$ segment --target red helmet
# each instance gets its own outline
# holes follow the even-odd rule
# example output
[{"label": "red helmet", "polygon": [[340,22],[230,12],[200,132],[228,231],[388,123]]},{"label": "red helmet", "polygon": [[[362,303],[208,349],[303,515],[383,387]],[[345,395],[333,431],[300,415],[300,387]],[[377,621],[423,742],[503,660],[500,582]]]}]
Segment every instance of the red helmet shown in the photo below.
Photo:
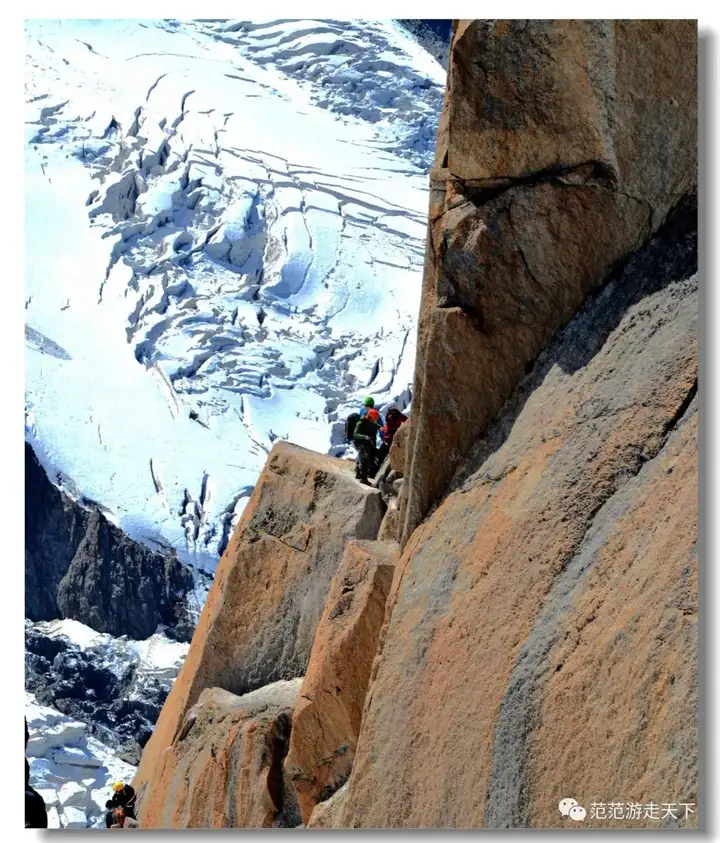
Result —
[{"label": "red helmet", "polygon": [[380,420],[380,416],[378,411],[373,408],[367,411],[366,417],[368,420],[379,424]]}]

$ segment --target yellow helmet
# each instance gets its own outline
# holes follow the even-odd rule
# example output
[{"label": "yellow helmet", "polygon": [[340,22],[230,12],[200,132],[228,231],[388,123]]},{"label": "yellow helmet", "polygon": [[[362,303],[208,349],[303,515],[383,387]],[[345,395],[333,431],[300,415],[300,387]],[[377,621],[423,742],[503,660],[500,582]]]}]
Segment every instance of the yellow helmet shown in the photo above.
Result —
[{"label": "yellow helmet", "polygon": [[113,784],[112,788],[114,792],[118,792],[124,789],[124,785],[123,783],[118,781]]}]

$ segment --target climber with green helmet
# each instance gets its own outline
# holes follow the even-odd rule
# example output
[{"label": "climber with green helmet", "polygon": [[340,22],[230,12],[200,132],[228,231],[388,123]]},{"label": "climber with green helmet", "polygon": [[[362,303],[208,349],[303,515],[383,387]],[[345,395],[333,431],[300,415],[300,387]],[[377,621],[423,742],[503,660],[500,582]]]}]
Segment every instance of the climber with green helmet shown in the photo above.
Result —
[{"label": "climber with green helmet", "polygon": [[374,398],[367,396],[363,401],[363,405],[359,412],[359,415],[361,418],[364,417],[368,410],[374,408]]}]

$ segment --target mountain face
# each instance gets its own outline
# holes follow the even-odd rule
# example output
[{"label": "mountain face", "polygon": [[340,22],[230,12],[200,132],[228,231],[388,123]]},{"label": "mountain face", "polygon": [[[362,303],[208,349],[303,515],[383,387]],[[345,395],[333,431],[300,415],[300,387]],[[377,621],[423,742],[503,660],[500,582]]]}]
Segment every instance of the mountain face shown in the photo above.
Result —
[{"label": "mountain face", "polygon": [[213,569],[247,501],[273,442],[284,438],[324,453],[342,454],[342,421],[367,393],[379,404],[409,404],[425,234],[426,172],[432,161],[445,73],[406,29],[393,22],[296,20],[255,23],[248,21],[66,21],[27,22],[27,126],[26,432],[57,470],[74,479],[81,494],[102,504],[108,517],[133,539],[170,546],[195,567]]},{"label": "mountain face", "polygon": [[[287,826],[299,811],[307,827],[360,828],[697,828],[699,813],[697,706],[698,588],[698,318],[696,104],[697,30],[691,21],[455,21],[431,187],[411,419],[394,459],[403,459],[399,509],[364,525],[375,534],[356,535],[353,480],[326,482],[318,455],[277,442],[220,565],[180,676],[169,694],[134,781],[140,790],[140,823],[146,827]],[[279,680],[296,682],[277,700]],[[248,737],[267,736],[262,754]],[[256,653],[267,642],[260,671]]]},{"label": "mountain face", "polygon": [[[448,99],[443,115],[431,178],[429,248],[425,268],[414,395],[415,416],[410,442],[408,496],[401,506],[402,538],[405,542],[454,475],[473,441],[495,415],[552,335],[575,313],[588,294],[662,225],[670,209],[696,184],[696,160],[685,152],[695,143],[695,69],[691,62],[674,60],[692,50],[694,33],[689,25],[657,30],[645,42],[632,26],[602,21],[561,26],[537,23],[529,31],[514,23],[506,33],[487,22],[462,23],[454,38]],[[566,50],[574,58],[558,63],[547,57]],[[637,110],[638,96],[653,104],[640,116]],[[662,71],[662,84],[648,69],[654,61]],[[604,73],[605,55],[612,56],[612,73]],[[662,157],[648,153],[648,149],[663,148]],[[635,61],[626,52],[641,50]],[[532,77],[520,68],[534,67]]]},{"label": "mountain face", "polygon": [[193,610],[194,574],[170,552],[160,553],[130,539],[108,520],[96,505],[82,505],[52,483],[30,445],[25,443],[25,616],[34,621],[47,621],[59,618],[70,618],[86,624],[97,631],[143,639],[155,633],[160,624],[179,640],[190,640],[194,626]]}]

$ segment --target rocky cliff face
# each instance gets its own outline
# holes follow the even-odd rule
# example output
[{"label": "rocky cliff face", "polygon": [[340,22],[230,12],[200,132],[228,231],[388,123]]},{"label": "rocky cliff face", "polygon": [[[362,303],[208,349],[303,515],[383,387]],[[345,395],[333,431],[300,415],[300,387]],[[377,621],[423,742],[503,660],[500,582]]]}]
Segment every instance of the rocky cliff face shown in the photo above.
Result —
[{"label": "rocky cliff face", "polygon": [[391,586],[398,549],[395,542],[349,542],[341,564],[333,581],[314,640],[310,660],[293,718],[293,729],[285,765],[296,791],[303,822],[307,823],[315,807],[341,787],[350,775],[355,754],[365,699],[385,613],[386,600]]},{"label": "rocky cliff face", "polygon": [[180,731],[169,750],[163,753],[152,786],[152,797],[143,801],[142,827],[151,828],[295,827],[300,820],[292,785],[284,779],[283,762],[287,749],[293,713],[302,679],[275,682],[240,697],[218,688],[205,689],[185,720]]},{"label": "rocky cliff face", "polygon": [[407,497],[401,509],[403,543],[441,494],[472,443],[496,414],[551,336],[575,313],[587,294],[659,227],[680,196],[692,188],[696,178],[696,25],[689,21],[459,21],[454,31],[446,96],[431,179],[430,215],[413,398],[414,418],[409,449]]},{"label": "rocky cliff face", "polygon": [[129,538],[106,518],[97,506],[80,504],[52,483],[30,445],[25,443],[25,590],[26,616],[34,621],[70,618],[83,622],[97,631],[143,639],[152,635],[159,625],[165,625],[169,634],[181,640],[189,640],[192,634],[193,620],[188,605],[188,596],[194,587],[192,572],[172,554],[155,552]]},{"label": "rocky cliff face", "polygon": [[[374,538],[380,521],[373,509],[372,530],[354,528],[372,493],[348,479],[330,485],[315,478],[334,473],[324,460],[285,445],[275,450],[228,552],[180,681],[168,699],[138,783],[152,782],[142,810],[153,813],[169,777],[157,759],[178,752],[189,707],[210,684],[241,694],[260,684],[307,673],[293,714],[286,765],[307,827],[696,827],[698,805],[696,706],[697,600],[697,212],[695,194],[695,26],[689,22],[461,21],[455,24],[436,170],[431,175],[430,219],[412,419],[393,454],[405,467],[397,532],[403,546],[388,593],[367,587],[345,620],[336,621],[353,545],[330,587],[348,537]],[[315,576],[318,554],[297,563],[298,544],[308,548],[321,529],[326,567]],[[296,597],[309,604],[315,638],[298,636]],[[558,811],[559,800],[570,798],[585,808],[585,819]],[[593,813],[592,805],[622,804],[623,816]],[[340,747],[353,748],[350,777]],[[258,547],[253,538],[260,527],[271,535]],[[261,628],[263,648],[248,645]],[[367,647],[348,658],[359,639]]]},{"label": "rocky cliff face", "polygon": [[472,453],[441,505],[412,535],[401,558],[384,647],[365,714],[341,825],[372,827],[562,826],[556,804],[567,795],[588,806],[592,802],[697,801],[696,689],[697,605],[697,277],[695,273],[694,209],[684,204],[659,237],[588,305],[546,350]]}]

